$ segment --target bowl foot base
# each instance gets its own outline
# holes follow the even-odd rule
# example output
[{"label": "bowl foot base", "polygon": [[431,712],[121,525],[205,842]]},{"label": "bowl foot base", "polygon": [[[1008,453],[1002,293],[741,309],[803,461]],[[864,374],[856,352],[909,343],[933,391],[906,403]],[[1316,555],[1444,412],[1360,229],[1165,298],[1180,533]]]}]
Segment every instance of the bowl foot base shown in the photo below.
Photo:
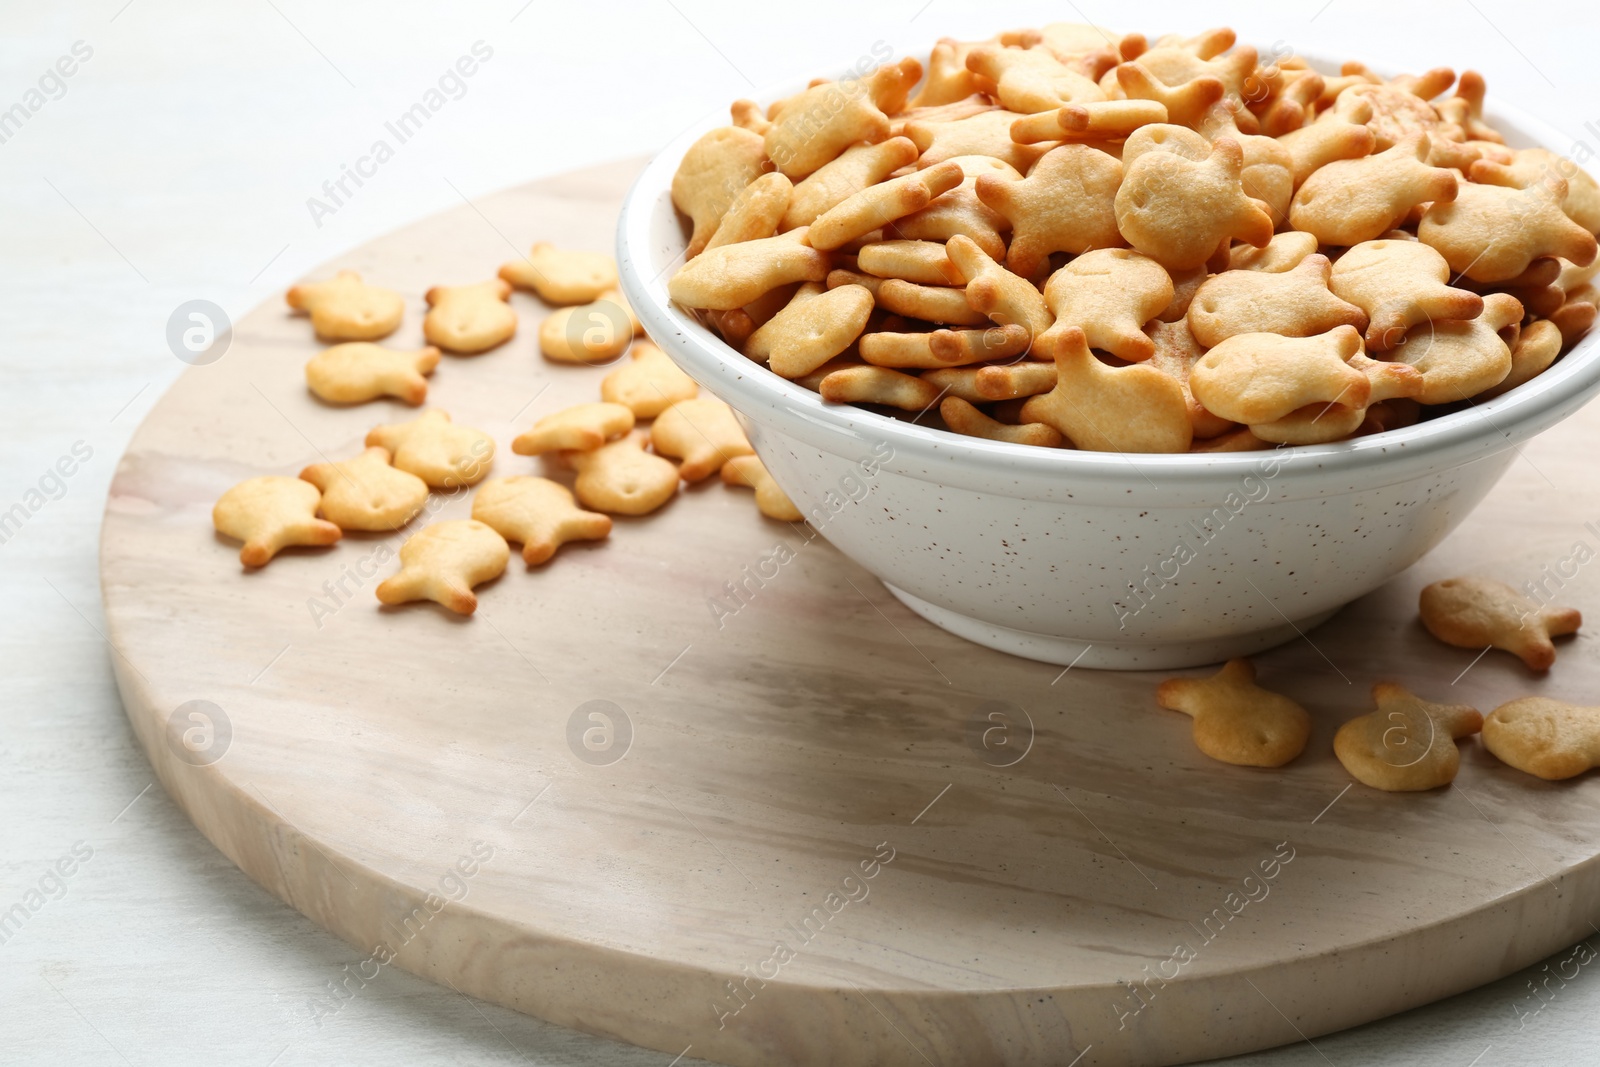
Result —
[{"label": "bowl foot base", "polygon": [[1337,608],[1288,623],[1248,633],[1189,641],[1153,643],[1121,642],[1088,642],[1011,628],[979,620],[929,603],[890,584],[883,583],[892,594],[915,613],[944,630],[978,644],[1021,657],[1054,664],[1084,668],[1133,671],[1182,668],[1217,663],[1235,657],[1248,655],[1297,639],[1332,616]]}]

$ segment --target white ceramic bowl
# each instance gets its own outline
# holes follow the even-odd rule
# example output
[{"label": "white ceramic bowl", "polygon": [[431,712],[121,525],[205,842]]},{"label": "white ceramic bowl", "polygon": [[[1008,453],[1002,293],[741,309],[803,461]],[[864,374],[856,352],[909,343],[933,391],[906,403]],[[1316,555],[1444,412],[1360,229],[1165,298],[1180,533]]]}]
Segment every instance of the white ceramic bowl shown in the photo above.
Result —
[{"label": "white ceramic bowl", "polygon": [[[1600,391],[1600,331],[1591,334],[1548,371],[1497,399],[1416,425],[1342,443],[1235,454],[1140,455],[1032,448],[958,436],[852,406],[831,404],[741,355],[667,297],[667,280],[682,261],[687,231],[672,207],[669,183],[685,150],[703,133],[728,121],[718,113],[680,135],[649,164],[629,194],[619,221],[617,256],[623,290],[652,338],[704,387],[739,411],[753,444],[775,478],[825,538],[880,579],[910,609],[949,631],[992,648],[1051,663],[1118,669],[1178,668],[1248,654],[1297,637],[1417,561],[1463,519],[1506,471],[1518,445],[1571,414]],[[1539,144],[1561,153],[1568,144],[1557,132],[1523,113],[1500,106],[1489,117],[1514,146]],[[761,98],[768,101],[804,87],[795,84]]]}]

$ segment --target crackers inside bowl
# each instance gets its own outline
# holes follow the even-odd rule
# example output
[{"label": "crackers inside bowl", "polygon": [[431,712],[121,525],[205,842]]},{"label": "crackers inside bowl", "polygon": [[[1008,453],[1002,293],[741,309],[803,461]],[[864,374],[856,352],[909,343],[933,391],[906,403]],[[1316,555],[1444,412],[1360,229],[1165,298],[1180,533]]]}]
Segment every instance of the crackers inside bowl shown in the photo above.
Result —
[{"label": "crackers inside bowl", "polygon": [[863,65],[843,78],[776,91],[688,131],[648,166],[626,203],[617,238],[621,286],[652,338],[703,387],[735,408],[770,475],[815,527],[927,619],[986,645],[1053,662],[1139,669],[1219,661],[1288,639],[1409,566],[1454,527],[1499,478],[1520,442],[1569,415],[1600,389],[1591,339],[1600,186],[1556,152],[1561,136],[1525,114],[1485,104],[1482,77],[1440,68],[1388,78],[1355,61],[1336,66],[1240,44],[1231,30],[1157,38],[1058,24]]}]

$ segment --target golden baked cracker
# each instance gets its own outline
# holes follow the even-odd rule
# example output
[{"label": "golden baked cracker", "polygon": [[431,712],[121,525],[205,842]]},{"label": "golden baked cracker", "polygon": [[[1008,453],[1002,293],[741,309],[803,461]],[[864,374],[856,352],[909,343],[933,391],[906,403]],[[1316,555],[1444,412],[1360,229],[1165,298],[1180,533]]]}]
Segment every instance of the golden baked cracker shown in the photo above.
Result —
[{"label": "golden baked cracker", "polygon": [[807,282],[799,288],[786,306],[752,334],[745,347],[746,354],[753,359],[767,362],[774,372],[786,378],[803,376],[845,351],[862,333],[874,307],[874,297],[869,289],[856,284],[827,289],[817,282]]},{"label": "golden baked cracker", "polygon": [[642,340],[633,347],[630,361],[607,374],[600,384],[601,397],[605,401],[625,406],[639,419],[654,418],[673,403],[694,398],[698,393],[698,385],[684,372],[656,345]]},{"label": "golden baked cracker", "polygon": [[428,497],[428,485],[419,477],[391,466],[389,451],[380,447],[369,447],[354,458],[340,462],[312,464],[302,471],[299,476],[322,492],[319,514],[346,531],[389,532],[402,527],[420,512]]},{"label": "golden baked cracker", "polygon": [[629,433],[635,425],[635,412],[624,404],[606,401],[580,404],[557,411],[540,419],[529,430],[512,440],[512,451],[519,455],[536,455],[558,451],[593,451],[611,440]]},{"label": "golden baked cracker", "polygon": [[1368,324],[1365,310],[1336,296],[1328,287],[1333,267],[1326,256],[1314,253],[1290,270],[1276,273],[1250,270],[1228,271],[1213,276],[1200,287],[1191,304],[1186,318],[1196,341],[1210,349],[1231,336],[1249,333],[1274,333],[1288,337],[1304,337],[1325,333],[1342,325],[1364,330]]},{"label": "golden baked cracker", "polygon": [[944,104],[908,108],[890,117],[891,137],[904,137],[906,127],[913,123],[946,122],[956,121],[989,111],[999,110],[1000,106],[982,92],[977,92],[967,97]]},{"label": "golden baked cracker", "polygon": [[801,522],[804,517],[798,508],[777,484],[760,459],[754,454],[730,458],[721,468],[721,478],[725,484],[753,488],[757,505],[761,513],[776,520],[788,522]]},{"label": "golden baked cracker", "polygon": [[925,410],[938,402],[942,394],[937,387],[914,376],[884,367],[863,365],[839,368],[822,377],[817,387],[824,400],[837,403],[868,403],[885,405],[911,411]]},{"label": "golden baked cracker", "polygon": [[[1324,79],[1324,89],[1317,102],[1318,109],[1328,109],[1336,102],[1345,89],[1355,85],[1370,84],[1382,84],[1384,80],[1364,64],[1358,61],[1346,61],[1341,65],[1340,74],[1336,76],[1329,76]],[[1369,113],[1371,108],[1370,103],[1363,102]],[[1329,110],[1322,110],[1323,115],[1329,114]],[[1364,123],[1366,118],[1359,120]]]},{"label": "golden baked cracker", "polygon": [[1195,441],[1190,449],[1190,453],[1205,454],[1212,454],[1271,449],[1277,447],[1274,443],[1264,441],[1254,435],[1247,427],[1228,431],[1213,438]]},{"label": "golden baked cracker", "polygon": [[1198,132],[1173,123],[1162,123],[1141,127],[1129,136],[1122,149],[1121,158],[1125,168],[1129,166],[1143,154],[1158,151],[1175,153],[1194,162],[1204,162],[1212,153],[1213,145],[1207,138]]},{"label": "golden baked cracker", "polygon": [[433,345],[459,355],[479,354],[500,345],[514,335],[517,327],[517,316],[506,302],[511,292],[511,284],[499,278],[491,281],[463,286],[436,286],[427,291],[425,299],[430,308],[423,322],[424,337]]},{"label": "golden baked cracker", "polygon": [[942,329],[929,332],[909,332],[876,331],[862,334],[858,346],[861,358],[872,366],[899,369],[934,369],[1016,357],[1026,352],[1033,339],[1024,326],[1013,324],[983,329],[950,330]]},{"label": "golden baked cracker", "polygon": [[1420,204],[1431,203],[1430,213],[1455,199],[1462,184],[1456,171],[1427,165],[1428,141],[1426,134],[1417,133],[1381,152],[1360,158],[1329,162],[1307,178],[1295,194],[1288,217],[1293,228],[1314,234],[1321,243],[1348,246],[1371,240],[1402,224],[1410,210]]},{"label": "golden baked cracker", "polygon": [[999,159],[1023,174],[1055,144],[1051,143],[1024,145],[1011,140],[1011,126],[1022,115],[1008,110],[994,110],[951,121],[925,121],[907,122],[904,134],[914,142],[920,154],[918,164],[927,167],[961,156],[986,155]]},{"label": "golden baked cracker", "polygon": [[1417,368],[1424,376],[1424,390],[1419,398],[1424,405],[1450,403],[1478,395],[1504,381],[1512,367],[1511,349],[1499,334],[1500,330],[1520,322],[1524,313],[1519,301],[1503,293],[1494,293],[1485,298],[1482,314],[1472,320],[1427,322],[1414,327],[1406,333],[1403,345],[1398,347],[1395,358]]},{"label": "golden baked cracker", "polygon": [[1561,334],[1564,346],[1573,346],[1592,326],[1600,309],[1600,296],[1593,285],[1584,284],[1567,292],[1567,300],[1550,317],[1550,321],[1557,326]]},{"label": "golden baked cracker", "polygon": [[794,185],[790,201],[780,226],[782,232],[810,225],[819,216],[851,196],[883,181],[892,173],[914,162],[919,154],[917,147],[906,137],[893,137],[880,143],[854,145]]},{"label": "golden baked cracker", "polygon": [[774,288],[743,307],[720,311],[707,311],[705,316],[731,346],[742,349],[751,334],[785,306],[802,283],[794,282]]},{"label": "golden baked cracker", "polygon": [[1115,80],[1122,93],[1130,99],[1150,100],[1161,104],[1168,115],[1168,121],[1176,125],[1192,125],[1198,123],[1210,109],[1224,97],[1226,89],[1220,78],[1210,74],[1200,74],[1170,85],[1139,60],[1120,64],[1115,70]]},{"label": "golden baked cracker", "polygon": [[[1124,177],[1115,199],[1115,212],[1119,231],[1129,244],[1170,270],[1187,270],[1207,262],[1225,239],[1234,238],[1259,247],[1267,244],[1273,233],[1273,221],[1263,206],[1246,195],[1242,185],[1243,151],[1236,139],[1218,138],[1205,161],[1195,161],[1176,151],[1156,150],[1145,151],[1125,165]],[[1135,137],[1169,127],[1152,126],[1136,131]]]},{"label": "golden baked cracker", "polygon": [[1473,292],[1448,286],[1449,266],[1436,250],[1419,242],[1378,239],[1357,244],[1344,252],[1332,269],[1330,287],[1339,297],[1363,309],[1369,317],[1365,340],[1367,351],[1384,352],[1400,344],[1409,328],[1425,322],[1476,318],[1483,311],[1483,298]]},{"label": "golden baked cracker", "polygon": [[1450,128],[1428,101],[1449,87],[1456,78],[1450,68],[1435,68],[1420,75],[1403,75],[1386,82],[1373,76],[1359,64],[1346,64],[1350,72],[1362,75],[1361,80],[1342,89],[1334,99],[1331,110],[1343,114],[1370,108],[1371,116],[1363,120],[1375,135],[1375,149],[1381,151],[1418,133],[1455,140],[1465,139],[1464,130]]},{"label": "golden baked cracker", "polygon": [[1486,88],[1484,77],[1478,71],[1468,70],[1462,72],[1457,83],[1457,91],[1453,97],[1435,103],[1436,110],[1442,119],[1460,126],[1466,138],[1470,140],[1503,144],[1504,138],[1500,133],[1483,121],[1483,104]]},{"label": "golden baked cracker", "polygon": [[1056,362],[1039,362],[1029,361],[996,366],[978,367],[973,379],[973,388],[980,398],[973,403],[1023,399],[1050,392],[1055,388],[1058,378]]},{"label": "golden baked cracker", "polygon": [[772,124],[759,104],[749,99],[737,99],[730,106],[730,117],[733,125],[763,136]]},{"label": "golden baked cracker", "polygon": [[1057,429],[1040,421],[1018,425],[1010,425],[991,418],[968,401],[955,396],[946,396],[940,403],[940,414],[947,427],[958,434],[1009,443],[1052,448],[1064,446],[1065,438]]},{"label": "golden baked cracker", "polygon": [[921,62],[907,56],[895,64],[883,65],[865,78],[816,85],[785,101],[769,117],[774,125],[763,135],[767,157],[791,180],[800,180],[835,158],[849,145],[862,141],[877,143],[890,136],[888,115],[904,108],[911,88],[921,79]]},{"label": "golden baked cracker", "polygon": [[1240,143],[1243,155],[1243,164],[1240,176],[1243,193],[1266,206],[1275,226],[1287,226],[1289,208],[1295,190],[1293,156],[1275,137],[1246,134],[1238,126],[1239,116],[1250,114],[1238,98],[1223,101],[1209,111],[1200,126],[1200,131],[1210,142],[1226,136]]},{"label": "golden baked cracker", "polygon": [[733,199],[767,168],[767,154],[762,136],[735,125],[711,130],[689,148],[674,175],[671,185],[671,196],[675,207],[690,219],[693,227],[686,253],[692,260],[710,239]]},{"label": "golden baked cracker", "polygon": [[864,189],[819,215],[809,228],[808,241],[812,247],[826,251],[836,249],[894,220],[924,208],[936,197],[960,185],[965,176],[960,165],[953,160],[879,183]]},{"label": "golden baked cracker", "polygon": [[[1148,48],[1130,47],[1126,38],[1122,50],[1123,63],[1115,70],[1116,81],[1130,98],[1163,98],[1137,91],[1139,79],[1128,77],[1135,73],[1154,82],[1160,88],[1176,94],[1201,110],[1225,96],[1239,98],[1243,96],[1246,82],[1257,68],[1258,55],[1254,47],[1245,44],[1228,52],[1234,40],[1231,30],[1222,30],[1217,35],[1185,40],[1175,35],[1165,35]],[[1195,85],[1214,80],[1223,84],[1223,93],[1215,97],[1208,91],[1196,90]],[[1186,125],[1196,125],[1201,117],[1197,109],[1193,115],[1173,119]],[[1186,107],[1173,108],[1169,103],[1169,110],[1176,115],[1186,112]],[[1229,43],[1217,47],[1224,39]]]},{"label": "golden baked cracker", "polygon": [[602,512],[635,516],[647,514],[659,508],[676,496],[680,479],[677,467],[661,456],[644,451],[644,438],[638,434],[629,434],[589,452],[563,453],[578,473],[574,486],[576,497],[586,507]]},{"label": "golden baked cracker", "polygon": [[1260,134],[1277,138],[1304,128],[1312,121],[1318,103],[1327,86],[1327,81],[1317,72],[1307,69],[1283,71],[1277,89],[1261,106],[1251,108],[1259,114]]},{"label": "golden baked cracker", "polygon": [[1006,253],[1006,243],[1001,231],[1010,228],[1007,219],[984,203],[975,192],[979,179],[1019,180],[1022,176],[1006,163],[988,156],[964,156],[945,161],[961,168],[964,178],[960,184],[934,198],[927,206],[895,220],[884,227],[884,238],[897,239],[946,241],[957,235],[968,237],[993,258],[1003,258]]},{"label": "golden baked cracker", "polygon": [[1062,62],[1087,64],[1082,68],[1087,75],[1097,78],[1115,65],[1119,58],[1116,48],[1121,35],[1098,25],[1063,21],[1049,23],[1035,30],[1017,31],[1000,35],[1002,43],[1046,48]]},{"label": "golden baked cracker", "polygon": [[1503,583],[1481,578],[1465,577],[1442,580],[1424,587],[1419,597],[1419,612],[1424,625],[1437,639],[1462,648],[1501,648],[1519,657],[1532,671],[1548,671],[1556,659],[1556,649],[1550,638],[1576,633],[1582,624],[1581,613],[1575,609],[1542,605]]},{"label": "golden baked cracker", "polygon": [[1023,180],[1007,180],[998,176],[979,176],[975,186],[978,199],[1011,222],[1012,238],[1006,257],[1007,268],[1024,278],[1035,276],[1052,252],[1084,253],[1099,248],[1121,247],[1126,243],[1118,229],[1113,202],[1123,177],[1123,165],[1117,158],[1083,145],[1062,145],[1046,153]]},{"label": "golden baked cracker", "polygon": [[1193,737],[1198,749],[1215,760],[1242,766],[1280,767],[1300,755],[1310,735],[1311,717],[1299,704],[1280,694],[1262,688],[1255,683],[1255,669],[1248,659],[1236,659],[1228,661],[1216,675],[1202,679],[1174,678],[1163,681],[1156,691],[1159,706],[1190,715],[1193,719]]},{"label": "golden baked cracker", "polygon": [[472,614],[478,603],[473,587],[501,575],[509,558],[509,546],[501,535],[483,522],[470,519],[442,521],[429,525],[408,539],[399,550],[401,570],[381,583],[375,589],[378,600],[389,606],[424,599],[431,600],[458,614]]},{"label": "golden baked cracker", "polygon": [[1165,105],[1155,100],[1113,99],[1104,101],[1066,104],[1058,110],[1028,115],[1015,121],[1011,128],[1012,139],[1018,143],[1031,144],[1043,141],[1095,141],[1124,138],[1142,126],[1171,121]]},{"label": "golden baked cracker", "polygon": [[1229,270],[1251,270],[1279,273],[1293,269],[1307,257],[1317,251],[1318,243],[1314,235],[1294,230],[1287,230],[1275,234],[1268,244],[1259,248],[1248,245],[1235,246],[1229,253]]},{"label": "golden baked cracker", "polygon": [[725,245],[776,236],[790,204],[794,188],[789,179],[779,172],[762,174],[734,198],[705,247],[709,249]]},{"label": "golden baked cracker", "polygon": [[1411,402],[1424,391],[1425,381],[1421,372],[1406,364],[1378,361],[1357,352],[1346,365],[1366,375],[1369,385],[1366,402],[1356,404],[1340,402],[1314,402],[1274,420],[1249,424],[1248,428],[1257,438],[1277,444],[1319,444],[1342,440],[1359,433],[1366,422],[1373,404],[1404,400]]},{"label": "golden baked cracker", "polygon": [[1513,700],[1498,707],[1485,719],[1482,729],[1484,743],[1490,752],[1503,762],[1526,773],[1551,781],[1573,778],[1600,764],[1600,707],[1586,707],[1550,698],[1534,696]]},{"label": "golden baked cracker", "polygon": [[1052,345],[1058,379],[1052,391],[1031,398],[1021,410],[1025,422],[1043,422],[1062,432],[1076,449],[1136,453],[1187,451],[1193,438],[1185,393],[1177,381],[1159,370],[1140,364],[1112,368],[1094,356],[1080,327],[1058,325],[1039,345]]},{"label": "golden baked cracker", "polygon": [[612,527],[610,516],[579,509],[571,492],[561,484],[544,478],[529,476],[514,476],[487,480],[473,495],[472,518],[490,527],[508,541],[522,543],[525,563],[531,567],[548,561],[562,544],[577,540],[599,540],[608,537]]},{"label": "golden baked cracker", "polygon": [[[897,279],[871,279],[868,287],[875,286],[876,305],[887,312],[948,326],[981,326],[990,321],[988,316],[972,307],[968,300],[966,290],[961,288],[922,285]],[[834,271],[830,276],[830,286],[834,276],[843,272]]]},{"label": "golden baked cracker", "polygon": [[617,290],[608,290],[590,303],[557,309],[544,319],[539,330],[540,351],[546,358],[559,362],[589,364],[605,363],[615,359],[628,349],[639,329],[636,318]]},{"label": "golden baked cracker", "polygon": [[1317,120],[1280,136],[1279,142],[1290,154],[1294,184],[1297,189],[1314,173],[1334,161],[1357,159],[1371,155],[1376,139],[1365,123],[1372,113],[1369,105],[1365,110],[1350,115],[1327,111]]},{"label": "golden baked cracker", "polygon": [[[1165,322],[1175,322],[1185,319],[1193,297],[1213,273],[1206,264],[1187,271],[1169,272],[1173,285],[1174,296],[1164,310],[1157,315],[1157,320]],[[1254,250],[1251,246],[1246,245],[1241,247]]]},{"label": "golden baked cracker", "polygon": [[393,466],[422,478],[430,487],[451,489],[475,484],[486,477],[492,464],[495,448],[493,439],[483,431],[454,424],[446,411],[433,409],[408,422],[378,426],[367,434],[365,445],[382,447],[390,453]]},{"label": "golden baked cracker", "polygon": [[440,359],[440,350],[432,345],[413,352],[393,350],[368,342],[347,342],[329,347],[307,362],[305,371],[308,388],[321,399],[331,403],[348,404],[360,403],[387,396],[394,397],[414,406],[424,402],[427,392],[426,376],[434,370]]},{"label": "golden baked cracker", "polygon": [[949,37],[940,39],[932,48],[922,88],[908,101],[912,108],[925,108],[959,102],[980,91],[981,87],[977,75],[966,66],[966,56],[976,44],[961,42]]},{"label": "golden baked cracker", "polygon": [[249,479],[230,488],[215,503],[212,514],[215,529],[224,535],[244,542],[240,555],[241,564],[248,567],[263,567],[283,548],[291,546],[327,546],[339,540],[343,533],[338,525],[316,517],[321,495],[315,486],[301,479],[281,476],[263,476]]},{"label": "golden baked cracker", "polygon": [[1101,249],[1082,254],[1051,275],[1043,295],[1055,319],[1054,330],[1075,327],[1084,332],[1090,346],[1131,361],[1147,360],[1154,349],[1142,326],[1170,304],[1175,294],[1171,278],[1159,262],[1137,251],[1122,249]]},{"label": "golden baked cracker", "polygon": [[823,380],[836,371],[850,369],[872,369],[853,355],[845,357],[838,357],[829,361],[809,374],[793,380],[795,384],[814,392],[819,392]]},{"label": "golden baked cracker", "polygon": [[534,291],[545,303],[561,305],[588,303],[618,285],[616,264],[612,256],[605,253],[559,248],[547,241],[534,243],[526,257],[505,264],[500,268],[499,277],[517,288]]},{"label": "golden baked cracker", "polygon": [[977,375],[992,365],[986,364],[971,365],[924,370],[918,373],[919,378],[939,389],[941,397],[957,397],[975,405],[989,403],[988,399],[978,392],[976,386]]},{"label": "golden baked cracker", "polygon": [[966,59],[968,69],[995,84],[994,94],[1003,106],[1015,113],[1026,114],[1055,110],[1069,103],[1105,100],[1105,94],[1094,80],[1062,64],[1050,51],[1043,49],[1010,48],[993,44],[983,44],[969,50]]},{"label": "golden baked cracker", "polygon": [[1468,182],[1461,183],[1459,196],[1450,201],[1432,203],[1418,226],[1418,239],[1440,251],[1453,271],[1475,281],[1486,283],[1505,282],[1524,272],[1536,257],[1559,256],[1582,266],[1596,259],[1596,236],[1568,217],[1561,206],[1569,188],[1565,179],[1555,176],[1522,189]]},{"label": "golden baked cracker", "polygon": [[1342,326],[1327,333],[1309,338],[1289,338],[1263,332],[1234,335],[1211,349],[1191,368],[1189,386],[1195,398],[1209,411],[1222,418],[1246,425],[1272,422],[1310,404],[1343,404],[1350,407],[1365,407],[1372,387],[1366,374],[1348,363],[1361,349],[1361,334],[1351,326]]},{"label": "golden baked cracker", "polygon": [[728,459],[741,455],[753,455],[754,451],[729,406],[713,396],[678,402],[668,408],[654,421],[649,435],[655,452],[681,460],[679,472],[684,481],[696,482],[718,472]]},{"label": "golden baked cracker", "polygon": [[308,312],[316,335],[328,341],[369,341],[386,337],[399,327],[404,311],[404,300],[397,292],[363,282],[356,271],[342,270],[332,279],[318,283],[303,283],[288,290],[285,298],[290,308]]},{"label": "golden baked cracker", "polygon": [[1439,704],[1422,699],[1396,683],[1378,682],[1371,691],[1377,710],[1344,723],[1334,737],[1334,751],[1340,762],[1351,775],[1364,784],[1384,791],[1424,791],[1447,785],[1456,778],[1461,758],[1455,741],[1479,732],[1484,726],[1484,716],[1471,706]]},{"label": "golden baked cracker", "polygon": [[964,279],[949,258],[944,243],[928,241],[891,240],[878,243],[861,249],[857,259],[859,270],[881,278],[895,278],[924,285],[964,285]]},{"label": "golden baked cracker", "polygon": [[1155,349],[1146,364],[1172,377],[1183,388],[1194,439],[1212,438],[1233,429],[1235,424],[1212,414],[1195,400],[1189,387],[1190,370],[1206,351],[1194,338],[1185,318],[1170,323],[1156,320],[1147,324],[1146,331]]},{"label": "golden baked cracker", "polygon": [[1001,266],[973,241],[965,236],[959,235],[950,238],[946,245],[947,253],[966,282],[965,296],[970,306],[1001,326],[1015,324],[1023,327],[1030,338],[1037,338],[1053,325],[1054,317],[1044,297],[1034,285]]},{"label": "golden baked cracker", "polygon": [[830,267],[829,255],[807,244],[808,228],[803,227],[774,237],[723,246],[705,251],[682,266],[668,283],[668,293],[673,300],[688,307],[718,310],[729,310],[746,306],[773,289],[795,281],[824,282]]}]

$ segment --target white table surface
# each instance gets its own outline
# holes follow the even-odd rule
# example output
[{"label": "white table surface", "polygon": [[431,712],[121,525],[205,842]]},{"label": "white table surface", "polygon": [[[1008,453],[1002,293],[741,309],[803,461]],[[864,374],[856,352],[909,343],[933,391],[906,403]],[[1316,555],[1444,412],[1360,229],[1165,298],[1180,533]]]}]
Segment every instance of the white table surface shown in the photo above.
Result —
[{"label": "white table surface", "polygon": [[[105,0],[90,4],[7,4],[0,12],[0,111],[19,101],[80,40],[93,54],[0,150],[0,511],[17,501],[78,441],[93,455],[0,551],[0,912],[45,881],[52,898],[0,946],[0,1064],[589,1064],[666,1065],[670,1057],[567,1031],[389,969],[348,1008],[318,1027],[307,1002],[361,955],[249,881],[196,832],[154,781],[122,714],[100,628],[95,545],[108,482],[129,434],[182,366],[164,345],[165,321],[179,303],[203,296],[237,317],[328,257],[415,218],[538,176],[652,150],[691,120],[763,85],[835,70],[884,41],[898,54],[943,35],[972,36],[1058,18],[1082,18],[1152,33],[1233,24],[1247,40],[1408,69],[1447,65],[1484,71],[1493,95],[1518,103],[1600,154],[1600,78],[1592,51],[1600,21],[1591,2],[1366,3],[1361,0],[1138,5],[1142,26],[1122,25],[1133,5],[1106,2],[958,4],[953,0],[763,5],[680,0],[601,5],[515,0],[476,3]],[[1345,1032],[1228,1062],[1256,1065],[1595,1063],[1600,1056],[1600,983],[1589,967],[1543,1002],[1530,994],[1535,967],[1472,993]],[[334,213],[316,221],[305,204],[480,39],[494,54],[416,138]],[[75,846],[93,855],[57,888],[46,872]]]}]

